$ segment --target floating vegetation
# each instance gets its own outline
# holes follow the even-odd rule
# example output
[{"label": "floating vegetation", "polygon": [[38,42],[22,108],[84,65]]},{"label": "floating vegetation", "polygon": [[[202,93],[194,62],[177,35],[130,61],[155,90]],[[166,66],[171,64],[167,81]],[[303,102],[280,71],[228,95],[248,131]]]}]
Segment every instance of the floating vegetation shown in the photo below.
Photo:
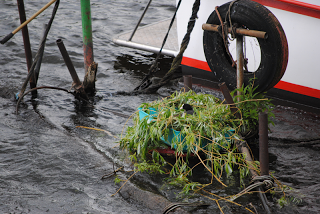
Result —
[{"label": "floating vegetation", "polygon": [[[245,172],[243,175],[247,175],[248,171],[242,154],[238,153],[234,142],[241,139],[237,133],[241,126],[242,121],[233,117],[228,105],[224,104],[218,99],[211,95],[207,94],[197,94],[192,91],[187,92],[177,92],[167,98],[149,103],[144,103],[139,107],[140,115],[138,111],[134,118],[134,126],[128,127],[126,135],[120,139],[120,146],[129,150],[132,154],[132,159],[142,161],[136,163],[136,167],[149,171],[155,172],[155,166],[163,166],[167,163],[164,158],[158,151],[159,148],[165,148],[170,147],[175,149],[176,161],[170,172],[170,176],[187,181],[187,176],[192,174],[192,169],[188,165],[188,159],[191,155],[199,158],[207,170],[211,172],[215,179],[225,186],[220,179],[223,173],[231,174],[236,164],[238,169]],[[184,108],[185,104],[192,107],[192,113],[187,112]],[[141,111],[147,116],[141,118]],[[203,154],[206,158],[200,158]],[[150,155],[151,159],[146,155]],[[168,143],[172,146],[167,145]]]},{"label": "floating vegetation", "polygon": [[[244,154],[238,151],[237,146],[237,142],[242,142],[241,132],[247,132],[252,127],[251,123],[253,122],[255,127],[258,120],[259,111],[267,111],[272,117],[270,106],[270,101],[257,94],[253,94],[254,90],[250,85],[242,89],[241,102],[236,105],[242,117],[238,118],[230,111],[230,106],[213,96],[208,94],[197,94],[193,91],[185,92],[176,92],[169,97],[149,103],[142,103],[133,117],[134,125],[127,128],[126,135],[121,137],[120,146],[130,152],[130,159],[134,164],[135,172],[143,172],[169,174],[169,183],[182,186],[181,194],[199,193],[205,194],[219,205],[219,200],[223,199],[238,205],[237,203],[230,201],[231,197],[223,198],[208,192],[204,188],[216,182],[224,187],[228,187],[223,181],[223,176],[227,177],[236,171],[240,178],[240,185],[244,184],[244,180],[249,174],[249,170],[255,170],[259,175],[259,162],[256,161],[248,163]],[[194,168],[200,165],[211,174],[210,182],[205,184],[197,182],[193,182],[189,179],[193,172]],[[174,162],[167,161],[165,155],[159,152],[166,149],[174,149]],[[189,163],[190,157],[199,159],[198,163],[192,166]]]}]

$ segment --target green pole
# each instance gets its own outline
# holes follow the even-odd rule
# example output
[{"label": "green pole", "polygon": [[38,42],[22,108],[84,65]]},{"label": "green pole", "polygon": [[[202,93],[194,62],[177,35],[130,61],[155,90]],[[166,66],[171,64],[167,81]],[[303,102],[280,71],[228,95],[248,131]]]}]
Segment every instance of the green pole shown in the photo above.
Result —
[{"label": "green pole", "polygon": [[86,71],[87,73],[88,68],[94,60],[93,51],[92,31],[91,18],[90,0],[81,0],[81,12],[82,20],[83,40],[84,60],[85,73]]}]

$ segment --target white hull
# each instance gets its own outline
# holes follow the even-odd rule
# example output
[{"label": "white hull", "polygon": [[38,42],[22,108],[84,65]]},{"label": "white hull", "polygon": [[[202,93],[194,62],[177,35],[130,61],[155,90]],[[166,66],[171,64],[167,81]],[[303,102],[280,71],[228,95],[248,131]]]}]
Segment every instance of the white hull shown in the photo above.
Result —
[{"label": "white hull", "polygon": [[[320,69],[318,63],[320,44],[316,39],[320,33],[320,0],[253,0],[267,7],[277,18],[281,24],[287,38],[289,51],[288,64],[285,72],[280,82],[267,92],[276,97],[318,107],[320,107]],[[207,63],[203,48],[203,35],[202,24],[206,23],[209,16],[214,11],[216,6],[220,6],[231,1],[225,0],[201,0],[197,18],[188,47],[184,53],[182,61],[182,69],[184,74],[191,74],[195,77],[211,81],[214,76]],[[116,44],[157,53],[160,49],[161,43],[167,31],[170,20],[145,26],[138,29],[133,39],[129,41],[131,32],[124,33],[113,39]],[[192,12],[192,7],[195,0],[182,0],[177,16],[162,53],[173,56],[177,55],[182,40],[187,30],[188,22]],[[249,37],[246,37],[246,58],[250,59],[248,65],[249,71],[254,71],[260,64],[260,48],[257,41]],[[233,52],[233,44],[228,48]],[[176,0],[176,4],[180,1]]]},{"label": "white hull", "polygon": [[[314,9],[316,15],[309,16],[309,14],[298,14],[301,13],[308,13],[308,10],[299,9],[299,7],[290,8],[293,12],[282,9],[274,8],[278,5],[273,5],[272,1],[256,1],[260,3],[267,2],[274,7],[266,6],[277,18],[285,31],[288,42],[289,52],[289,58],[286,72],[279,83],[274,87],[283,90],[315,98],[320,99],[320,70],[318,62],[319,57],[318,53],[320,49],[320,43],[315,39],[320,33],[320,0],[305,0],[304,3],[314,4],[312,5],[304,5]],[[184,58],[181,64],[199,69],[210,71],[210,69],[207,65],[203,47],[203,35],[202,24],[205,24],[210,14],[214,11],[215,7],[230,2],[225,0],[202,0],[200,6],[195,26],[191,36],[190,42],[184,54]],[[177,18],[177,23],[178,41],[180,44],[186,31],[188,21],[191,15],[192,6],[195,0],[183,0],[178,11]],[[290,6],[290,2],[297,3],[297,1],[283,0],[277,0]],[[318,12],[318,17],[312,17],[317,15]]]}]

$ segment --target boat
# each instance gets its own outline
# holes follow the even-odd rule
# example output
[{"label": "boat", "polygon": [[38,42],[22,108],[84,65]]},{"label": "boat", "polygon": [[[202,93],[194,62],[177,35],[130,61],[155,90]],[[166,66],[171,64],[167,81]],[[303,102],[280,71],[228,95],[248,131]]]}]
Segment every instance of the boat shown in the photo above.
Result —
[{"label": "boat", "polygon": [[[266,33],[270,37],[262,38],[243,36],[243,53],[246,65],[244,73],[244,80],[256,77],[259,91],[267,91],[267,96],[318,108],[320,107],[320,70],[317,62],[320,45],[314,37],[320,33],[320,9],[320,0],[305,0],[301,1],[291,0],[240,0],[232,2],[224,0],[201,0],[199,9],[188,47],[184,52],[181,64],[183,75],[192,75],[192,83],[216,89],[219,82],[227,82],[230,90],[236,87],[236,69],[232,62],[225,53],[220,53],[216,46],[223,46],[218,38],[221,33],[204,30],[204,24],[219,25],[217,10],[221,14],[223,19],[228,22],[228,11],[231,15],[231,20],[235,23],[239,20],[238,26],[232,26],[231,29],[257,30]],[[162,40],[155,42],[145,40],[146,36],[159,35],[165,35],[171,20],[164,21],[140,27],[133,32],[122,33],[113,39],[116,44],[156,53],[160,50]],[[179,46],[183,40],[195,0],[184,0],[180,2],[176,0],[175,5],[179,6],[174,23],[166,43],[162,50],[162,54],[176,56],[179,52]],[[228,46],[231,58],[236,58],[236,39],[232,40],[230,33]],[[259,10],[257,5],[261,5],[270,13],[264,14],[264,9]],[[270,31],[278,33],[275,37]],[[267,43],[273,39],[274,43]]]}]

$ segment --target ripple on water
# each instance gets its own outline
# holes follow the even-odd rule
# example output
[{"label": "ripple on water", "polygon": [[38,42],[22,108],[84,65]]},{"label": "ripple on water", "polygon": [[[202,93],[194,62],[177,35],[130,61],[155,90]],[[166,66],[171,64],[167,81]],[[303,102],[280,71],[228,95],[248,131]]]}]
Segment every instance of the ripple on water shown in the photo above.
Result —
[{"label": "ripple on water", "polygon": [[[17,33],[8,43],[1,45],[0,58],[0,178],[0,211],[6,213],[135,213],[153,213],[144,207],[129,203],[120,196],[110,197],[120,187],[115,185],[113,180],[100,180],[101,176],[113,170],[113,161],[118,162],[125,154],[119,154],[115,143],[116,139],[103,132],[75,128],[79,125],[104,129],[116,136],[120,135],[128,119],[104,110],[104,107],[130,116],[142,102],[150,102],[162,96],[158,95],[120,96],[114,93],[120,91],[129,91],[135,88],[154,60],[156,55],[119,46],[112,43],[112,38],[119,33],[132,30],[139,19],[147,1],[107,0],[91,0],[94,53],[95,60],[99,65],[96,85],[97,89],[96,98],[90,106],[82,104],[74,99],[71,95],[63,92],[48,90],[39,90],[37,99],[32,100],[28,94],[20,105],[19,114],[14,115],[16,104],[13,100],[13,94],[19,91],[27,73],[21,33]],[[84,75],[80,3],[77,1],[66,0],[61,2],[47,39],[38,85],[49,85],[70,89],[72,81],[67,68],[55,43],[58,38],[62,38],[81,80]],[[278,158],[270,165],[277,177],[283,182],[291,185],[305,195],[305,204],[297,208],[299,213],[320,213],[319,174],[317,167],[320,163],[318,152],[305,147],[293,148],[270,147],[270,152]],[[0,38],[13,31],[19,24],[16,1],[0,1]],[[142,23],[147,24],[172,17],[175,1],[169,0],[153,2]],[[28,25],[33,57],[37,51],[43,24],[48,22],[53,7],[52,6]],[[48,2],[44,0],[25,0],[27,18]],[[171,65],[172,57],[162,57],[159,65],[162,72],[166,72]],[[212,189],[213,193],[227,194],[225,189]],[[246,211],[229,209],[228,213],[241,213]],[[172,194],[172,199],[176,196],[174,192],[163,190],[164,194]],[[240,199],[241,203],[246,204],[248,198]],[[158,176],[154,183],[161,183]],[[293,213],[282,209],[281,213]],[[144,180],[149,181],[154,178],[148,177]],[[228,190],[235,193],[239,189]]]}]

